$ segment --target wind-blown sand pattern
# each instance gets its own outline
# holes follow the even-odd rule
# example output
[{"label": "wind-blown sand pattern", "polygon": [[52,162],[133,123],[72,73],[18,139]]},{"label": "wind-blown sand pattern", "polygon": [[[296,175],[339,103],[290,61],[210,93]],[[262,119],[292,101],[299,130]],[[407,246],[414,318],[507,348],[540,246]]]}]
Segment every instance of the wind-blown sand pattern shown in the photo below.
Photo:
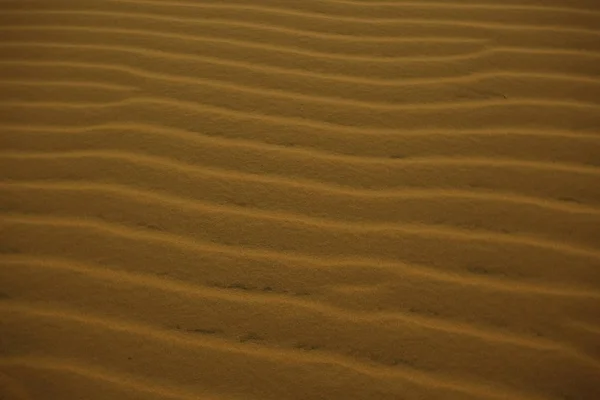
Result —
[{"label": "wind-blown sand pattern", "polygon": [[159,400],[380,399],[566,400],[600,399],[600,4],[595,0],[430,1],[306,0],[0,0],[0,213],[0,399],[155,399]]}]

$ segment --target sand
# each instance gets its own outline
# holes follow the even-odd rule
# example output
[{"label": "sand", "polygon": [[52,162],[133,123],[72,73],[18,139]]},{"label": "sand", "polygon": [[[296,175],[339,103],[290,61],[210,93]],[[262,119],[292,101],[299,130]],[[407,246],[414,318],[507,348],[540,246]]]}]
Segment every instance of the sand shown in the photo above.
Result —
[{"label": "sand", "polygon": [[53,399],[249,400],[294,399],[580,400],[600,398],[600,5],[597,0],[467,0],[437,1],[301,0],[0,0],[0,398],[4,400]]}]

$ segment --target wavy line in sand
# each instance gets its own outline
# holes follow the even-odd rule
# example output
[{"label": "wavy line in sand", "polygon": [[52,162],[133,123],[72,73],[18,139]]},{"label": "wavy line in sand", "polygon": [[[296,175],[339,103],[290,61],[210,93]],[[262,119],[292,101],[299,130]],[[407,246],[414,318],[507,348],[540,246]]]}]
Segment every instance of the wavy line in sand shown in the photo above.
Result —
[{"label": "wavy line in sand", "polygon": [[[80,52],[85,50],[94,51],[107,51],[134,54],[139,57],[162,58],[190,62],[209,63],[229,67],[261,72],[295,76],[316,79],[320,79],[355,84],[364,84],[380,86],[394,84],[402,84],[406,82],[434,81],[433,78],[376,78],[345,74],[320,72],[302,69],[259,64],[251,62],[225,59],[217,57],[150,49],[118,45],[79,44],[67,43],[20,41],[18,42],[0,42],[0,48],[15,48],[21,51],[27,47],[66,49],[72,49]],[[495,55],[503,53],[515,53],[530,54],[532,53],[513,48],[487,49],[482,53],[482,57]],[[589,54],[572,53],[568,55],[590,58],[600,58]],[[595,77],[579,74],[569,76],[587,79],[597,80]],[[552,54],[547,52],[538,51],[532,54]],[[435,79],[452,79],[452,77],[436,77]],[[458,76],[461,78],[470,74],[466,73]],[[469,61],[468,57],[457,61]],[[403,63],[411,63],[414,61],[404,60]],[[423,63],[418,59],[415,63]],[[563,53],[562,58],[567,56]],[[589,63],[594,62],[588,59]],[[22,57],[22,53],[18,55]]]},{"label": "wavy line in sand", "polygon": [[[354,132],[358,131],[371,132],[393,132],[392,128],[381,126],[372,126],[360,128],[355,125],[344,125],[337,122],[296,116],[279,116],[279,115],[237,110],[225,107],[157,96],[131,96],[123,100],[106,101],[99,104],[95,102],[61,102],[39,101],[35,102],[11,101],[0,101],[0,107],[31,109],[62,110],[104,110],[122,107],[147,106],[167,106],[185,110],[200,111],[220,114],[230,118],[260,120],[319,129],[337,130],[343,132]],[[517,100],[494,101],[493,100],[444,104],[426,105],[397,106],[397,111],[402,111],[406,117],[426,119],[428,114],[434,112],[457,116],[450,111],[487,112],[512,107],[517,107],[524,112],[529,111],[527,107],[540,109],[545,108],[548,114],[553,114],[553,109],[560,115],[566,110],[588,113],[590,118],[600,114],[600,104],[570,101]]]},{"label": "wavy line in sand", "polygon": [[[294,179],[281,175],[259,173],[248,173],[243,171],[211,167],[203,167],[196,164],[181,163],[174,160],[140,153],[125,153],[118,151],[86,150],[88,151],[38,152],[0,152],[0,159],[8,170],[19,171],[31,161],[44,163],[46,171],[52,171],[55,164],[62,170],[67,162],[85,166],[91,162],[109,167],[116,164],[128,169],[136,168],[148,175],[151,183],[140,185],[150,188],[163,188],[162,184],[154,185],[154,179],[166,173],[176,179],[181,175],[186,177],[187,184],[193,184],[196,179],[205,185],[228,185],[233,183],[242,190],[246,190],[248,184],[254,184],[266,190],[274,190],[280,194],[292,191],[295,206],[281,209],[294,213],[298,213],[300,202],[312,196],[321,198],[331,207],[334,200],[346,198],[347,210],[353,209],[350,202],[357,201],[368,207],[369,200],[387,203],[404,200],[448,198],[457,199],[471,198],[476,200],[491,201],[490,191],[472,191],[469,187],[458,189],[450,187],[432,188],[413,188],[409,186],[390,188],[353,187],[328,181],[320,181],[299,177]],[[581,205],[567,200],[543,200],[536,194],[532,197],[502,188],[497,194],[498,198],[516,196],[519,202],[540,207],[540,201],[545,202],[547,208],[564,211],[598,215],[598,207]],[[70,173],[55,176],[45,173],[28,175],[26,179],[39,181],[41,179],[75,179]],[[138,182],[116,178],[114,182],[138,188]],[[232,203],[247,208],[247,204],[231,201],[230,196],[218,197],[220,202]],[[189,191],[173,190],[184,197],[190,197]],[[321,218],[321,212],[308,213]],[[79,180],[87,181],[88,177],[82,176]],[[206,198],[199,191],[198,198]],[[94,177],[101,182],[106,182],[100,177]]]},{"label": "wavy line in sand", "polygon": [[564,56],[582,56],[600,58],[600,51],[559,49],[504,46],[484,46],[481,50],[464,54],[440,56],[415,56],[383,57],[334,54],[284,46],[261,44],[255,42],[229,39],[170,33],[141,29],[107,28],[103,28],[84,26],[29,25],[1,25],[0,31],[17,32],[28,32],[40,30],[91,33],[121,34],[125,37],[130,37],[134,35],[153,37],[174,40],[179,40],[187,43],[194,42],[215,43],[253,50],[284,53],[318,59],[346,61],[354,63],[359,62],[393,63],[404,62],[442,62],[466,60],[480,58],[491,53],[503,51],[523,52],[529,54],[547,54]]},{"label": "wavy line in sand", "polygon": [[[404,107],[422,105],[426,107],[432,104],[461,104],[461,102],[453,101],[434,103],[399,103],[362,100],[307,93],[282,89],[274,89],[255,85],[241,84],[221,79],[208,79],[153,72],[146,69],[114,64],[75,63],[55,62],[23,62],[3,60],[0,65],[43,66],[58,66],[88,69],[97,69],[125,74],[128,78],[149,80],[179,83],[188,85],[209,87],[219,90],[237,92],[252,95],[282,98],[282,101],[303,101],[311,103],[322,103],[337,107],[343,106],[377,110],[395,110],[399,107]],[[566,77],[559,74],[533,74],[504,72],[476,73],[465,77],[455,78],[443,78],[439,80],[421,79],[416,81],[410,80],[406,82],[393,84],[400,90],[413,89],[420,86],[433,86],[446,85],[450,83],[479,83],[500,78],[525,78],[533,80],[553,80],[552,84],[562,81],[566,84],[580,83],[586,86],[586,90],[591,90],[590,85],[596,85],[600,88],[600,80],[580,77]],[[120,84],[100,82],[71,81],[66,79],[61,81],[41,81],[39,73],[35,80],[6,81],[0,81],[0,84],[47,85],[61,85],[79,87],[92,87],[131,91],[137,88],[133,85],[127,86]],[[392,84],[384,86],[391,88]]]},{"label": "wavy line in sand", "polygon": [[[317,147],[290,147],[253,140],[225,138],[177,129],[145,124],[104,124],[82,127],[0,125],[6,131],[19,132],[23,136],[33,133],[58,135],[86,135],[103,137],[106,131],[123,132],[135,132],[150,138],[163,137],[191,145],[230,149],[234,151],[257,152],[266,157],[276,156],[310,163],[331,162],[352,168],[373,168],[384,167],[393,169],[405,166],[446,165],[488,167],[521,168],[545,171],[557,171],[594,174],[594,169],[580,170],[581,164],[561,163],[549,163],[516,158],[512,159],[503,158],[487,159],[467,157],[425,156],[406,159],[394,159],[387,156],[368,156],[340,153],[324,150]],[[359,187],[354,187],[349,191],[338,185],[309,178],[302,178],[302,186],[328,193],[341,193],[354,197],[380,197],[415,196],[428,197],[427,193],[443,197],[465,196],[478,200],[488,199],[498,201],[520,202],[548,208],[567,210],[575,212],[598,213],[597,208],[567,203],[550,199],[501,192],[497,194],[465,190],[450,191],[431,188],[404,190],[368,189],[364,190]],[[581,135],[544,131],[532,133],[541,137],[554,136],[586,141],[591,145],[600,138],[592,135]],[[81,148],[74,147],[53,153],[58,155],[75,156],[78,152],[95,151],[106,152],[115,151],[108,148],[90,149],[85,146]],[[18,149],[31,155],[40,153],[27,149],[27,145],[13,149],[6,154],[10,157],[19,157],[14,151]],[[213,169],[231,171],[228,167],[206,164],[198,164]],[[256,173],[241,173],[250,180],[257,177]],[[417,132],[407,136],[434,134],[440,132]],[[281,174],[273,175],[262,171],[260,175],[286,178]],[[163,154],[150,152],[144,155],[163,157]],[[495,134],[496,132],[474,132],[475,135]],[[530,132],[517,132],[516,135],[528,135]],[[498,134],[506,135],[508,133],[501,130]],[[122,152],[127,150],[127,146],[117,151]],[[406,136],[403,132],[394,137]],[[33,134],[32,140],[38,140]],[[469,133],[461,132],[461,136]],[[136,153],[140,151],[129,149]]]},{"label": "wavy line in sand", "polygon": [[[252,181],[257,183],[272,184],[298,189],[306,189],[319,192],[320,195],[337,194],[363,199],[401,198],[426,198],[437,197],[438,195],[458,198],[466,196],[476,199],[487,199],[491,192],[485,191],[475,191],[468,189],[438,188],[410,188],[374,189],[341,185],[324,181],[316,181],[308,179],[288,179],[284,176],[264,174],[254,174],[235,171],[219,168],[200,167],[195,164],[188,164],[137,152],[132,159],[132,153],[128,155],[118,151],[93,150],[53,152],[54,155],[43,152],[6,152],[0,153],[0,157],[9,160],[46,160],[95,158],[116,160],[160,168],[164,168],[165,162],[171,170],[182,172],[191,172],[195,175],[208,176],[226,180],[233,179],[240,181]],[[596,214],[598,210],[594,207],[569,203],[561,200],[542,200],[538,197],[527,196],[511,192],[500,192],[497,196],[508,197],[515,196],[522,201],[528,202],[535,205],[541,201],[553,208],[575,212]]]},{"label": "wavy line in sand", "polygon": [[[308,30],[303,26],[291,26],[268,20],[258,24],[253,20],[240,21],[231,16],[225,19],[218,15],[189,17],[189,13],[168,16],[163,12],[152,10],[146,13],[137,8],[120,10],[100,10],[96,8],[90,10],[86,9],[54,10],[9,10],[4,13],[14,17],[7,20],[5,25],[13,24],[20,19],[19,25],[35,23],[63,25],[71,25],[77,22],[85,22],[85,26],[102,25],[102,18],[110,18],[104,25],[140,24],[145,25],[150,24],[149,29],[181,33],[181,28],[174,29],[168,24],[180,26],[187,24],[183,29],[204,35],[239,38],[245,41],[251,40],[255,42],[279,43],[285,46],[308,48],[317,51],[324,48],[326,54],[370,54],[375,50],[380,57],[399,56],[409,56],[409,54],[398,54],[398,51],[414,51],[423,52],[423,46],[414,47],[415,43],[453,45],[451,50],[446,46],[441,48],[447,55],[464,53],[469,47],[462,50],[456,46],[463,40],[463,45],[479,43],[484,44],[510,45],[522,47],[527,44],[515,37],[509,36],[499,41],[491,28],[463,27],[459,29],[459,34],[453,32],[456,27],[437,27],[440,32],[424,29],[423,25],[402,25],[403,31],[386,33],[387,36],[370,36],[371,32],[359,35],[352,31],[333,33],[324,26],[316,29],[312,26]],[[543,34],[540,48],[557,48],[561,49],[574,48],[594,50],[589,39],[584,39],[592,33],[571,33],[571,41],[563,43],[565,35],[552,30],[540,31],[533,30],[532,34]],[[406,30],[417,29],[413,34],[407,36]],[[342,44],[350,45],[339,50],[335,46]],[[44,16],[54,16],[48,21],[44,21]],[[534,35],[529,35],[529,39],[535,44]],[[413,45],[410,49],[402,45]],[[558,47],[551,43],[559,43]],[[599,32],[593,36],[600,36]]]},{"label": "wavy line in sand", "polygon": [[[203,133],[153,124],[141,123],[107,123],[76,127],[52,125],[13,125],[0,123],[0,129],[20,132],[24,134],[33,132],[38,133],[51,133],[57,135],[88,135],[101,134],[107,131],[135,131],[145,135],[154,136],[163,136],[170,139],[197,144],[204,144],[251,151],[274,152],[289,156],[303,156],[312,159],[340,162],[346,162],[367,165],[384,164],[389,165],[398,163],[397,159],[391,159],[387,156],[358,155],[332,151],[310,146],[296,146],[292,147],[251,139],[243,139],[208,135]],[[483,130],[479,131],[469,130],[428,131],[403,131],[395,133],[392,137],[406,139],[423,137],[431,135],[464,136],[483,136],[506,135],[540,137],[546,139],[561,138],[586,142],[590,145],[600,144],[600,136],[584,133],[560,131],[531,131]],[[563,203],[550,200],[535,199],[535,203],[552,203],[555,207],[570,206]],[[511,194],[501,193],[502,198],[510,198]],[[371,134],[367,137],[371,140],[378,134]],[[595,212],[593,208],[588,208],[589,212]],[[534,197],[522,197],[531,199]]]},{"label": "wavy line in sand", "polygon": [[[595,103],[571,100],[546,100],[536,99],[467,101],[447,103],[399,104],[387,107],[370,105],[371,113],[362,105],[347,105],[321,99],[308,101],[300,99],[293,100],[293,96],[285,95],[286,102],[277,101],[274,96],[247,94],[234,99],[230,96],[224,96],[221,89],[216,89],[208,104],[195,101],[197,97],[191,93],[183,94],[184,99],[166,97],[158,90],[161,95],[128,96],[124,99],[82,102],[48,101],[1,101],[0,106],[25,109],[55,109],[63,111],[85,109],[89,111],[104,112],[126,107],[169,107],[181,110],[191,110],[195,113],[202,112],[219,113],[228,117],[258,120],[321,129],[354,129],[366,131],[389,131],[394,128],[411,129],[429,125],[429,116],[433,113],[437,113],[436,124],[461,123],[458,112],[472,117],[464,119],[464,123],[471,124],[478,118],[484,118],[496,112],[499,117],[506,118],[506,113],[510,113],[514,121],[530,124],[544,124],[549,122],[548,117],[543,117],[542,113],[555,116],[556,121],[570,121],[564,119],[565,113],[577,113],[570,116],[585,128],[597,122],[600,108],[600,103]],[[334,104],[336,109],[322,107]],[[261,110],[257,112],[256,107],[262,103]],[[296,101],[297,106],[293,106],[292,101]]]},{"label": "wavy line in sand", "polygon": [[[442,332],[475,337],[482,340],[544,351],[556,351],[577,359],[593,366],[600,367],[600,362],[592,357],[582,354],[570,346],[551,340],[521,335],[506,331],[498,331],[470,324],[461,323],[441,318],[436,318],[412,315],[395,312],[357,312],[312,301],[301,300],[289,296],[274,294],[244,293],[240,292],[234,293],[228,290],[190,284],[166,278],[159,278],[152,275],[111,270],[93,265],[74,262],[69,260],[22,255],[0,255],[0,263],[17,266],[28,265],[43,268],[75,272],[91,278],[109,281],[116,283],[124,282],[137,286],[156,289],[161,291],[177,293],[187,296],[253,304],[278,304],[291,306],[317,313],[335,319],[376,323],[389,321],[416,326]],[[597,297],[589,296],[590,300],[600,298],[600,293]]]},{"label": "wavy line in sand", "polygon": [[[81,364],[61,359],[27,355],[29,356],[0,357],[0,366],[5,368],[10,367],[16,367],[65,373],[71,375],[78,375],[90,380],[100,381],[107,384],[123,387],[126,389],[171,399],[180,400],[234,400],[225,398],[221,396],[216,397],[185,390],[171,386],[157,384],[155,380],[142,379],[121,373],[114,373],[94,366]],[[22,399],[25,400],[30,399],[30,397]]]},{"label": "wavy line in sand", "polygon": [[[257,152],[263,157],[288,158],[292,160],[300,159],[310,164],[325,162],[334,162],[338,165],[348,164],[354,168],[367,168],[377,166],[385,166],[392,168],[412,164],[392,159],[375,156],[347,155],[310,147],[289,147],[265,143],[253,140],[222,138],[189,131],[144,124],[103,124],[79,128],[72,128],[56,126],[32,126],[0,125],[5,132],[19,132],[18,137],[29,137],[31,141],[39,142],[38,133],[49,139],[63,135],[76,135],[71,138],[83,139],[90,134],[94,144],[107,132],[124,133],[134,132],[143,136],[144,140],[152,140],[157,137],[161,137],[195,146],[206,146],[210,149],[224,147],[224,151],[230,150],[248,153]],[[278,181],[277,183],[296,189],[300,188],[309,190],[320,196],[343,195],[362,201],[386,198],[393,199],[426,199],[439,198],[458,199],[532,206],[557,211],[597,215],[600,210],[594,207],[554,200],[537,196],[529,196],[506,192],[491,192],[468,189],[441,189],[431,188],[409,189],[363,189],[359,187],[347,188],[326,182],[314,181],[309,178],[304,178],[305,182]],[[578,140],[583,140],[582,147],[587,142],[591,145],[600,138],[592,135],[573,135],[569,133],[541,131],[537,132],[514,132],[515,135],[528,135],[539,136],[543,138],[555,136]],[[504,131],[492,132],[483,131],[477,132],[455,132],[451,131],[444,134],[476,135],[512,134]],[[429,134],[442,134],[439,132],[426,132],[408,133],[400,132],[399,136],[425,136]],[[260,175],[243,173],[249,181],[262,180]],[[67,152],[63,151],[59,154],[72,154],[71,151],[84,151],[89,149],[85,146],[80,149],[69,147]],[[440,160],[439,157],[416,159],[417,163]],[[461,158],[442,158],[441,160],[460,162]],[[27,140],[22,145],[14,149],[27,150]],[[260,172],[265,178],[281,176]],[[222,170],[226,167],[216,165],[211,167]],[[157,155],[151,152],[147,155]],[[13,153],[11,157],[18,157]],[[503,160],[512,162],[517,160]],[[163,156],[159,151],[158,156]]]},{"label": "wavy line in sand", "polygon": [[438,9],[442,8],[466,10],[470,9],[499,10],[514,10],[540,11],[542,12],[547,11],[561,13],[570,13],[582,15],[596,15],[600,16],[600,11],[592,9],[587,9],[571,7],[560,7],[552,5],[546,5],[542,6],[526,4],[514,4],[508,3],[500,5],[496,4],[466,3],[454,3],[431,1],[420,1],[420,2],[401,0],[396,1],[346,0],[322,0],[319,2],[328,3],[333,3],[363,7],[412,7],[433,8]]},{"label": "wavy line in sand", "polygon": [[352,358],[316,351],[308,353],[304,351],[273,348],[258,344],[238,343],[210,337],[204,337],[200,340],[197,336],[192,337],[186,334],[169,331],[150,326],[107,317],[99,317],[81,313],[56,309],[19,302],[0,302],[0,310],[5,313],[14,313],[41,318],[49,318],[74,322],[81,325],[97,327],[111,331],[140,336],[154,341],[167,342],[178,346],[194,348],[208,348],[219,352],[239,354],[271,361],[283,361],[288,363],[292,360],[297,363],[307,365],[321,365],[332,366],[377,379],[386,380],[402,379],[422,386],[432,386],[491,399],[511,399],[532,400],[531,396],[505,388],[499,391],[497,385],[490,386],[470,381],[459,380],[398,366],[391,368],[358,361]]},{"label": "wavy line in sand", "polygon": [[469,230],[457,228],[451,226],[397,223],[393,224],[359,223],[330,219],[311,217],[304,215],[279,212],[274,212],[220,205],[195,200],[193,201],[170,195],[120,187],[115,185],[83,184],[79,183],[63,184],[0,183],[0,189],[10,189],[14,188],[24,190],[30,189],[61,190],[80,192],[90,191],[95,192],[108,192],[123,198],[130,200],[140,201],[140,199],[152,203],[170,204],[174,207],[179,207],[209,213],[224,214],[230,216],[274,221],[283,224],[292,223],[327,230],[335,230],[343,232],[383,233],[410,235],[430,237],[439,237],[447,240],[468,241],[478,241],[522,245],[530,246],[582,256],[600,259],[600,251],[568,243],[539,238],[532,236],[506,234],[480,230]]},{"label": "wavy line in sand", "polygon": [[[168,81],[189,84],[226,84],[224,87],[254,90],[265,93],[289,93],[295,96],[303,94],[301,92],[263,88],[257,85],[251,86],[220,79],[208,79],[200,78],[190,75],[174,74],[153,71],[146,68],[134,67],[127,64],[115,63],[100,63],[57,61],[40,61],[4,59],[0,61],[0,66],[7,66],[37,68],[41,69],[57,67],[90,70],[112,71],[123,74],[130,78],[137,78]],[[461,76],[433,78],[407,78],[400,81],[346,82],[355,85],[361,84],[371,86],[373,90],[392,87],[398,90],[403,90],[410,87],[442,85],[452,83],[479,83],[488,79],[507,78],[517,79],[524,78],[534,80],[539,79],[561,81],[568,83],[574,82],[589,85],[600,85],[600,79],[585,76],[554,73],[532,73],[498,70],[485,72],[476,72]],[[319,74],[312,74],[308,70],[306,74],[296,75],[307,78],[322,80],[332,80]],[[346,99],[339,97],[329,97],[317,94],[317,98],[337,100],[343,104]],[[391,104],[383,102],[350,101],[354,104]],[[135,86],[116,85],[128,89]],[[38,80],[43,71],[39,71],[36,75]],[[286,74],[295,75],[292,71]],[[55,82],[62,84],[63,80]],[[90,84],[97,83],[89,81]]]},{"label": "wavy line in sand", "polygon": [[[120,34],[124,36],[133,36],[154,37],[173,40],[177,40],[188,43],[192,42],[225,45],[246,49],[279,53],[322,59],[339,60],[349,62],[367,62],[390,63],[407,60],[412,61],[441,61],[458,60],[479,57],[490,50],[484,49],[478,51],[455,55],[441,56],[407,56],[391,57],[328,53],[287,46],[267,44],[243,40],[219,38],[207,36],[167,33],[154,30],[99,27],[82,26],[46,25],[30,25],[21,24],[17,25],[0,25],[0,31],[11,32],[54,31],[90,33]],[[586,51],[579,50],[577,54],[600,56],[600,52]],[[572,51],[554,49],[551,54],[572,54]],[[471,40],[477,43],[482,40]]]},{"label": "wavy line in sand", "polygon": [[[562,101],[553,101],[538,99],[517,99],[515,100],[487,100],[455,102],[449,103],[395,105],[389,108],[395,111],[435,111],[451,109],[475,109],[508,106],[521,106],[556,107],[580,109],[592,111],[600,110],[600,104],[568,100]],[[159,103],[188,108],[205,108],[223,110],[222,112],[245,115],[250,113],[202,103],[157,96],[131,96],[125,100],[106,102],[104,106],[93,102],[84,102],[74,103],[54,101],[34,101],[28,102],[10,101],[1,101],[0,105],[15,107],[66,107],[73,108],[104,107],[115,105],[137,103]],[[280,117],[272,115],[255,114],[261,118],[266,117],[290,122],[297,120],[315,124],[327,124],[336,126],[336,124],[295,117]],[[344,127],[347,125],[338,125]]]},{"label": "wavy line in sand", "polygon": [[354,257],[350,258],[336,257],[315,257],[309,255],[224,245],[191,240],[182,236],[147,229],[133,228],[123,225],[88,219],[62,218],[45,215],[9,214],[0,214],[4,224],[20,224],[38,226],[50,226],[71,227],[90,230],[105,234],[129,239],[160,243],[194,252],[207,252],[254,259],[264,259],[268,260],[298,262],[320,268],[331,268],[344,265],[363,266],[371,268],[379,268],[397,274],[403,274],[407,273],[417,276],[422,276],[442,281],[450,281],[463,284],[482,285],[498,290],[526,292],[572,297],[598,297],[598,292],[580,288],[573,288],[557,287],[546,284],[534,284],[505,279],[491,279],[478,276],[470,276],[453,273],[447,273],[431,267],[417,266],[393,260]]},{"label": "wavy line in sand", "polygon": [[390,43],[462,43],[466,42],[481,43],[489,42],[488,40],[470,37],[427,36],[421,37],[375,37],[355,36],[343,34],[328,33],[317,31],[305,30],[273,25],[226,19],[177,16],[168,16],[152,13],[123,11],[85,10],[47,10],[7,10],[2,13],[6,15],[25,16],[39,15],[96,16],[150,20],[178,23],[189,23],[211,25],[219,25],[246,28],[283,34],[313,38],[324,41],[328,40],[349,43],[357,43],[364,42],[381,44]]},{"label": "wavy line in sand", "polygon": [[36,79],[28,80],[4,79],[0,79],[0,85],[13,86],[46,86],[59,88],[62,87],[87,88],[101,89],[117,91],[131,91],[135,87],[111,83],[86,81],[66,80],[59,80],[55,81]]},{"label": "wavy line in sand", "polygon": [[[166,158],[147,155],[140,153],[127,153],[111,151],[93,150],[74,151],[48,153],[44,152],[0,152],[0,159],[13,160],[45,160],[62,159],[67,160],[91,158],[99,158],[103,160],[118,160],[160,169],[166,168],[178,172],[190,173],[227,180],[231,179],[284,186],[295,189],[307,189],[322,195],[340,195],[349,196],[363,200],[387,198],[423,198],[440,196],[450,196],[455,198],[465,196],[484,200],[489,198],[489,192],[476,192],[469,190],[441,189],[369,189],[338,185],[334,183],[317,181],[306,179],[289,179],[283,176],[263,174],[254,174],[218,168],[209,168],[180,162]],[[542,201],[546,204],[557,209],[587,213],[597,214],[598,208],[591,206],[584,206],[555,200],[538,200],[540,198],[509,193],[505,194],[499,193],[499,197],[516,196],[521,201],[538,204]]]},{"label": "wavy line in sand", "polygon": [[[575,174],[586,175],[593,177],[600,176],[600,167],[567,163],[553,163],[541,161],[534,161],[500,158],[493,159],[487,158],[463,157],[436,157],[438,156],[378,161],[374,162],[368,159],[343,156],[327,156],[339,158],[335,161],[343,161],[354,163],[358,165],[379,164],[390,166],[422,165],[435,167],[462,166],[527,169],[538,170],[546,172],[563,172]],[[50,152],[28,151],[6,151],[0,152],[0,157],[5,158],[35,159],[101,157],[127,159],[143,163],[160,164],[164,167],[169,167],[174,169],[191,171],[195,169],[207,170],[213,173],[218,171],[244,177],[256,178],[258,174],[250,174],[242,172],[235,172],[227,170],[182,162],[169,157],[149,155],[139,151],[133,152],[129,151],[97,149],[97,150],[54,151]],[[311,184],[352,188],[352,186],[345,186],[337,185],[305,179],[301,181],[293,180],[302,184]],[[290,180],[282,176],[271,176],[265,174],[267,181],[289,183]],[[311,157],[316,158],[311,151]]]},{"label": "wavy line in sand", "polygon": [[[419,2],[407,0],[392,1],[330,0],[319,0],[312,3],[320,3],[325,5],[332,4],[338,4],[361,8],[381,7],[414,8],[426,8],[458,10],[474,10],[509,11],[513,10],[520,11],[550,12],[561,13],[569,13],[584,16],[594,15],[600,17],[600,11],[591,8],[573,7],[568,7],[552,5],[523,4],[509,3],[501,5],[493,3],[454,2],[422,1]],[[194,5],[198,2],[175,1],[171,0],[167,1],[153,0],[106,0],[110,3],[124,3],[169,5],[173,4]],[[233,2],[234,5],[241,4],[245,4]],[[208,3],[209,6],[215,3]]]},{"label": "wavy line in sand", "polygon": [[[345,22],[353,22],[373,24],[392,23],[412,23],[436,25],[450,24],[456,26],[473,26],[510,29],[550,29],[563,32],[590,32],[596,34],[600,33],[600,31],[594,29],[559,26],[548,24],[542,25],[512,24],[493,22],[482,22],[478,20],[468,21],[464,21],[448,19],[447,20],[415,18],[391,18],[387,17],[381,18],[354,17],[337,15],[335,16],[317,12],[301,11],[295,9],[257,5],[240,4],[206,3],[197,3],[169,0],[169,2],[150,0],[111,0],[109,1],[142,5],[150,5],[176,7],[180,7],[192,9],[204,9],[231,10],[239,12],[252,11],[279,16],[284,16],[302,18],[307,18],[315,20]],[[588,15],[584,13],[581,15]]]}]

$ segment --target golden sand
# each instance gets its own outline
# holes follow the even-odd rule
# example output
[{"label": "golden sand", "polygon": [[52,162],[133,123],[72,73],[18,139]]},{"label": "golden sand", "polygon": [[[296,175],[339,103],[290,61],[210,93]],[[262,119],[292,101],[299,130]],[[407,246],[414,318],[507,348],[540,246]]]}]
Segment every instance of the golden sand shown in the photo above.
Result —
[{"label": "golden sand", "polygon": [[0,0],[0,400],[93,400],[293,400],[455,400],[600,400],[600,3],[596,0],[480,0],[422,1],[384,0]]}]

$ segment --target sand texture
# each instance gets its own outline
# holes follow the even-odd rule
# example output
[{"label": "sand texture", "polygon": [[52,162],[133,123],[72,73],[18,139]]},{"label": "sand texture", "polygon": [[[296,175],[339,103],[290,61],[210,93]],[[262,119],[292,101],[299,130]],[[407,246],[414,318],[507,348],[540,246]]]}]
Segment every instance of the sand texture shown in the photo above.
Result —
[{"label": "sand texture", "polygon": [[598,400],[600,393],[600,1],[594,0],[15,0],[0,0],[0,400]]}]

